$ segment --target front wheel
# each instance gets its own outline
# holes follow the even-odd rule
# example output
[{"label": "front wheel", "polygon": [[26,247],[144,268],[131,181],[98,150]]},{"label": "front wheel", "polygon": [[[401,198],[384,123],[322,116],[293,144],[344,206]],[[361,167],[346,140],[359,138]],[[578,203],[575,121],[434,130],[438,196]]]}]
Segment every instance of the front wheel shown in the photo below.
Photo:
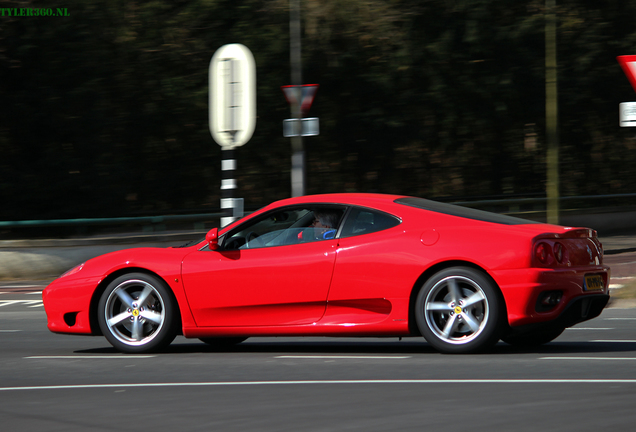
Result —
[{"label": "front wheel", "polygon": [[427,342],[440,352],[447,353],[467,353],[479,351],[494,345],[499,339],[503,327],[501,323],[501,311],[502,305],[498,290],[495,285],[484,273],[470,268],[460,267],[453,267],[438,272],[425,283],[418,294],[415,306],[415,316],[418,327]]},{"label": "front wheel", "polygon": [[98,306],[98,320],[101,331],[109,342],[120,351],[128,353],[142,353],[160,350],[170,344],[176,335],[175,324],[175,317],[177,308],[170,291],[165,282],[154,276],[142,273],[130,273],[114,279],[108,286],[101,297]]}]

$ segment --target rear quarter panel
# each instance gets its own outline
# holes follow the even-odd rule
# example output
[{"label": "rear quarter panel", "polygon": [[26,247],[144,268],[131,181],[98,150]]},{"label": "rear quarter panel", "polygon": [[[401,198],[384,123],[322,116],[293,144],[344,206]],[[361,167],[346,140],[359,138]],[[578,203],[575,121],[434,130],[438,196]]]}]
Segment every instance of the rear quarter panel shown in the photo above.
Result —
[{"label": "rear quarter panel", "polygon": [[357,307],[356,314],[366,308],[375,312],[364,319],[381,320],[383,315],[394,323],[399,322],[407,323],[413,294],[423,283],[422,275],[434,267],[442,268],[454,265],[468,265],[481,268],[495,279],[496,270],[504,268],[524,268],[529,266],[532,239],[524,229],[517,230],[513,227],[481,222],[403,206],[380,208],[401,218],[403,222],[396,227],[374,233],[340,239],[334,274],[328,298],[327,315],[323,322],[333,319],[345,319],[348,308],[351,312],[351,320],[363,318],[361,316],[353,317],[353,309]]}]

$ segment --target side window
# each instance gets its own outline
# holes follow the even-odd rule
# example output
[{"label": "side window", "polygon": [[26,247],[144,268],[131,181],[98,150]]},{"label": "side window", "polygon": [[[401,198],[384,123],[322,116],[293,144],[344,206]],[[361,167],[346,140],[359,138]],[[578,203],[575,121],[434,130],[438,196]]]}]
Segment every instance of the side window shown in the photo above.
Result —
[{"label": "side window", "polygon": [[341,221],[344,211],[344,207],[334,206],[304,206],[280,209],[267,213],[236,228],[227,234],[222,243],[222,250],[230,250],[282,246],[330,239],[334,238]]},{"label": "side window", "polygon": [[391,215],[381,212],[373,210],[361,208],[353,208],[348,216],[342,231],[341,237],[348,237],[366,234],[376,232],[397,226],[402,222],[399,219]]}]

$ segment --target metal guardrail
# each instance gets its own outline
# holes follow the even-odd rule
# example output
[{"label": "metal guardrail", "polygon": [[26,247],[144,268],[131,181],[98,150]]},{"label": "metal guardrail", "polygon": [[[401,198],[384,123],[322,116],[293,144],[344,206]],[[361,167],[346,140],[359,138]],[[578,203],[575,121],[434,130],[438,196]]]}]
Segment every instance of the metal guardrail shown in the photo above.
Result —
[{"label": "metal guardrail", "polygon": [[159,225],[169,223],[182,223],[186,222],[199,223],[216,220],[223,216],[223,212],[215,213],[180,215],[149,216],[141,217],[92,218],[64,219],[42,220],[4,221],[0,221],[0,228],[18,228],[41,227],[70,226],[121,225],[125,224],[146,225]]},{"label": "metal guardrail", "polygon": [[[452,204],[464,206],[474,206],[499,205],[504,206],[530,204],[544,204],[547,202],[547,198],[516,198],[499,200],[497,199],[470,201],[460,201],[452,202]],[[631,198],[636,198],[636,193],[628,193],[626,194],[598,195],[590,195],[576,196],[562,197],[558,200],[561,202],[572,202],[578,200],[614,199]]]},{"label": "metal guardrail", "polygon": [[[205,222],[217,222],[224,214],[220,211],[216,213],[207,213],[178,215],[102,218],[88,218],[41,220],[0,221],[0,229],[38,228],[45,227],[77,227],[96,226],[133,225],[142,226],[151,230],[155,227],[160,231],[165,224],[193,223],[196,227],[201,228]],[[510,211],[511,207],[546,205],[547,198],[527,198],[493,199],[470,201],[446,201],[456,205],[480,208],[494,206],[499,208],[508,207],[508,213],[522,213],[517,210]],[[636,193],[626,193],[628,194],[593,195],[561,197],[560,202],[565,203],[574,202],[578,200],[610,200],[636,198]],[[535,211],[544,211],[545,207],[538,210],[535,206]],[[569,209],[562,208],[563,212]]]},{"label": "metal guardrail", "polygon": [[137,217],[96,218],[61,219],[47,220],[4,221],[0,221],[0,227],[17,227],[40,226],[68,226],[81,224],[86,225],[116,224],[137,223],[149,223],[153,224],[169,222],[181,222],[200,221],[213,219],[217,219],[224,214],[220,213],[195,214],[185,215],[172,215]]}]

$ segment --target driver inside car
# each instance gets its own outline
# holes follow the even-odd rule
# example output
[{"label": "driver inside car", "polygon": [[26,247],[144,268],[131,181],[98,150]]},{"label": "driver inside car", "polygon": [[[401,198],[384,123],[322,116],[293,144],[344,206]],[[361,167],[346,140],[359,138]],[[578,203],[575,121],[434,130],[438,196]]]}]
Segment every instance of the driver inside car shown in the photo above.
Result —
[{"label": "driver inside car", "polygon": [[310,226],[313,230],[313,235],[314,239],[320,240],[333,239],[335,236],[339,218],[338,213],[331,211],[314,211],[314,220]]}]

